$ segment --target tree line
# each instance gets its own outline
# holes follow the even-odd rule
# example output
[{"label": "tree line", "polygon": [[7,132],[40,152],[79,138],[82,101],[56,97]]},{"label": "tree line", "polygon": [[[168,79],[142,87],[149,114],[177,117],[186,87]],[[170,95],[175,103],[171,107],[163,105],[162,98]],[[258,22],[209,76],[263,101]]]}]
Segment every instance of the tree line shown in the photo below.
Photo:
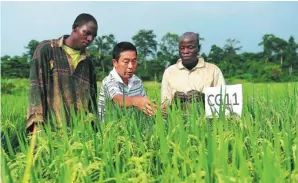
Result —
[{"label": "tree line", "polygon": [[[298,45],[292,35],[287,41],[272,34],[265,34],[258,45],[263,47],[263,51],[255,53],[249,52],[238,53],[242,48],[241,44],[237,39],[231,38],[227,39],[225,44],[221,46],[217,45],[212,45],[210,51],[205,53],[199,53],[208,62],[216,64],[222,71],[226,79],[242,79],[251,82],[271,82],[269,81],[279,82],[298,81]],[[139,32],[132,37],[132,41],[138,49],[138,62],[137,75],[145,81],[152,80],[161,81],[164,70],[169,66],[175,63],[179,58],[178,48],[179,36],[174,33],[166,33],[158,43],[153,30],[139,30]],[[95,65],[97,72],[97,80],[100,81],[109,73],[112,68],[112,49],[118,42],[113,34],[98,36],[88,48]],[[6,55],[1,57],[1,74],[2,78],[28,78],[29,74],[30,62],[39,41],[35,40],[31,40],[26,47],[26,52],[21,56],[10,56]],[[204,44],[204,38],[200,38],[200,44]]]}]

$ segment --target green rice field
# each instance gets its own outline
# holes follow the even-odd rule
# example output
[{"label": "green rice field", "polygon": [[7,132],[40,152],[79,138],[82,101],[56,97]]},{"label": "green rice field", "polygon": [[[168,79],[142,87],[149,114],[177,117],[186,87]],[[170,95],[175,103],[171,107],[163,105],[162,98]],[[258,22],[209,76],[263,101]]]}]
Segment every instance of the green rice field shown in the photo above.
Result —
[{"label": "green rice field", "polygon": [[[98,124],[98,129],[94,131],[87,116],[80,115],[74,118],[70,127],[64,125],[59,129],[55,130],[47,124],[38,135],[27,136],[24,130],[25,126],[29,84],[28,80],[2,80],[1,111],[1,175],[2,183],[17,182],[30,182],[34,183],[47,182],[77,183],[90,182],[100,182],[104,183],[123,182],[145,183],[149,182],[182,183],[194,182],[223,183],[235,182],[244,183],[258,182],[269,183],[298,182],[298,153],[297,148],[298,140],[297,136],[298,122],[298,83],[265,83],[261,84],[243,83],[243,111],[241,117],[207,119],[202,115],[195,113],[186,117],[183,111],[179,109],[169,109],[167,120],[163,119],[160,109],[154,117],[148,117],[137,111],[126,110],[121,113],[115,110],[108,110],[108,122]],[[149,97],[159,103],[160,99],[160,83],[148,82],[145,87]]]}]

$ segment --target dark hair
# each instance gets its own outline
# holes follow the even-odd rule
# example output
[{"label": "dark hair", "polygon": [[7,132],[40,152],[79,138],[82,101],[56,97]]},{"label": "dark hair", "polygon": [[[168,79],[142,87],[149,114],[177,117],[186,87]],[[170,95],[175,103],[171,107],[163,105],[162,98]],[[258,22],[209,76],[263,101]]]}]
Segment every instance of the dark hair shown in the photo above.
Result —
[{"label": "dark hair", "polygon": [[128,50],[131,51],[135,51],[137,55],[137,50],[135,46],[132,43],[128,42],[121,42],[117,44],[116,44],[113,50],[113,54],[112,52],[113,59],[117,60],[117,62],[120,56],[121,52],[128,51]]},{"label": "dark hair", "polygon": [[199,43],[200,37],[198,33],[190,32],[186,32],[180,36],[179,41],[183,40],[184,38],[188,36],[188,37],[192,37],[196,42],[198,45]]},{"label": "dark hair", "polygon": [[180,36],[179,41],[179,42],[181,41],[187,36],[191,37],[195,40],[198,47],[196,48],[198,48],[198,52],[200,52],[201,47],[200,40],[200,35],[198,33],[190,32],[186,32]]},{"label": "dark hair", "polygon": [[79,26],[81,26],[91,21],[95,23],[97,26],[97,22],[95,18],[91,15],[86,13],[81,13],[83,14],[78,15],[73,24],[72,29],[74,29]]}]

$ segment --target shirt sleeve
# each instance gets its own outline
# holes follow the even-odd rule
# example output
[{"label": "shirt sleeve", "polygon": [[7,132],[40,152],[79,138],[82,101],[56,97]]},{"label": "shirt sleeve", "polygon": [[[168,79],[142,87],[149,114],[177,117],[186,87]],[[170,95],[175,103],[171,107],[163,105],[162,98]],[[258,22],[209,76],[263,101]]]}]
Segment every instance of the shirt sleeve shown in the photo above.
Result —
[{"label": "shirt sleeve", "polygon": [[91,82],[90,81],[91,85],[91,92],[90,90],[91,100],[89,106],[89,111],[94,114],[96,115],[98,107],[97,106],[97,86],[96,73],[94,64],[91,61],[92,66],[90,67],[92,67]]},{"label": "shirt sleeve", "polygon": [[29,90],[29,97],[27,115],[26,125],[26,129],[30,127],[34,122],[45,122],[46,114],[47,113],[46,98],[47,93],[46,89],[47,67],[47,56],[46,49],[44,49],[44,42],[42,42],[37,47],[32,59],[30,66],[30,74],[29,79],[30,83]]},{"label": "shirt sleeve", "polygon": [[214,73],[214,79],[213,83],[214,87],[223,86],[225,85],[225,80],[223,75],[220,69],[217,67],[215,72]]},{"label": "shirt sleeve", "polygon": [[100,120],[102,120],[105,113],[106,97],[106,93],[104,88],[105,86],[105,82],[103,81],[100,87],[99,97],[97,107],[98,105],[98,116]]},{"label": "shirt sleeve", "polygon": [[123,95],[123,91],[121,91],[121,88],[120,88],[118,83],[114,80],[111,80],[105,84],[104,89],[107,95],[105,96],[109,99],[112,100],[114,97],[115,96],[119,94]]},{"label": "shirt sleeve", "polygon": [[144,86],[142,82],[141,83],[141,96],[146,97],[147,97],[147,94],[144,88]]},{"label": "shirt sleeve", "polygon": [[170,103],[172,99],[171,88],[169,84],[169,78],[168,74],[169,76],[168,70],[165,70],[164,74],[163,75],[161,86],[161,102],[162,104],[166,102],[166,103]]},{"label": "shirt sleeve", "polygon": [[100,120],[103,120],[106,111],[105,109],[108,102],[108,101],[113,99],[114,97],[115,96],[119,94],[123,95],[123,93],[120,88],[117,82],[112,79],[107,78],[103,80],[101,85],[100,88],[98,103],[97,102],[98,110],[98,115]]}]

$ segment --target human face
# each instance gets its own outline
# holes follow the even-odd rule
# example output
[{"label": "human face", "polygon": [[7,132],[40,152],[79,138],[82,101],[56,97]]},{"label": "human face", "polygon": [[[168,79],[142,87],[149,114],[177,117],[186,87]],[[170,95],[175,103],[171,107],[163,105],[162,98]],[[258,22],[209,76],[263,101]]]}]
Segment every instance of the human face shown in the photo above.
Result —
[{"label": "human face", "polygon": [[127,50],[129,51],[125,51],[121,52],[118,61],[114,59],[113,60],[113,64],[117,72],[124,82],[128,82],[128,79],[132,77],[136,70],[137,64],[137,56],[135,51]]},{"label": "human face", "polygon": [[97,25],[92,21],[87,22],[87,23],[77,27],[74,30],[75,36],[75,40],[76,44],[79,49],[85,48],[91,44],[94,39],[97,35]]},{"label": "human face", "polygon": [[194,38],[186,36],[179,42],[179,52],[180,58],[181,58],[183,62],[191,62],[196,60],[197,59],[198,49],[197,41]]}]

